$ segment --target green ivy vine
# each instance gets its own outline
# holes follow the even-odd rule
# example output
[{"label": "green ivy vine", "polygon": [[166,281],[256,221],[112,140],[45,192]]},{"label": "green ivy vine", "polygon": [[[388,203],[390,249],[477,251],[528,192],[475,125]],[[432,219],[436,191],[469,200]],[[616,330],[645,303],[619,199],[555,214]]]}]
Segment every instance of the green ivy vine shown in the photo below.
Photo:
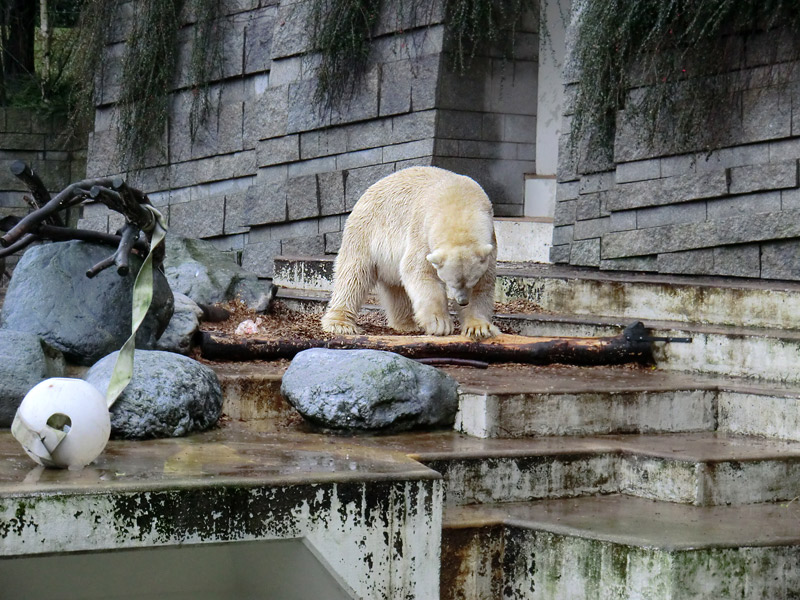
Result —
[{"label": "green ivy vine", "polygon": [[[573,58],[580,78],[571,130],[573,141],[591,139],[593,147],[610,155],[617,126],[618,111],[625,109],[626,118],[634,122],[644,142],[661,144],[667,151],[689,146],[712,149],[723,142],[728,111],[732,110],[736,91],[742,89],[744,61],[741,43],[744,35],[786,27],[798,32],[800,23],[800,2],[781,0],[640,0],[634,3],[615,0],[588,0],[579,7]],[[796,43],[793,48],[780,48],[785,58],[799,59],[800,54]],[[771,81],[776,82],[780,74],[775,70]]]}]

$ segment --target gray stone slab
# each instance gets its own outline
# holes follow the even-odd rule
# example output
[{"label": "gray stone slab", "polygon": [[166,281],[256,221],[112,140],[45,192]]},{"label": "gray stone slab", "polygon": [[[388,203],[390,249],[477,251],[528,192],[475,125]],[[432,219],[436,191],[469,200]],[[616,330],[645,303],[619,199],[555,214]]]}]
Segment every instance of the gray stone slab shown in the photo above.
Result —
[{"label": "gray stone slab", "polygon": [[698,202],[689,202],[681,204],[651,207],[636,210],[636,220],[637,228],[642,229],[654,227],[684,223],[691,223],[706,220],[706,202],[700,201]]},{"label": "gray stone slab", "polygon": [[348,125],[321,130],[306,132],[300,134],[300,158],[304,160],[343,153],[347,152]]},{"label": "gray stone slab", "polygon": [[297,2],[295,3],[280,3],[271,49],[271,55],[273,59],[302,54],[311,49],[311,36],[307,34],[307,21],[312,2]]},{"label": "gray stone slab", "polygon": [[730,186],[729,190],[731,194],[739,194],[760,191],[794,188],[798,186],[798,160],[794,160],[763,165],[753,165],[730,168]]},{"label": "gray stone slab", "polygon": [[576,201],[576,220],[581,221],[599,218],[601,215],[601,211],[600,207],[601,203],[601,193],[594,193],[580,196]]},{"label": "gray stone slab", "polygon": [[558,226],[567,225],[572,225],[575,223],[577,216],[577,200],[564,200],[556,203],[554,215],[554,225]]},{"label": "gray stone slab", "polygon": [[661,177],[661,159],[652,159],[648,160],[618,164],[616,170],[616,182],[621,183],[657,179]]},{"label": "gray stone slab", "polygon": [[553,245],[562,245],[571,243],[574,238],[574,225],[567,225],[565,226],[558,226],[554,227],[552,241]]},{"label": "gray stone slab", "polygon": [[287,185],[285,180],[251,186],[248,190],[242,206],[242,220],[240,224],[249,226],[262,224],[284,222],[287,217]]},{"label": "gray stone slab", "polygon": [[601,242],[599,238],[595,238],[576,241],[572,243],[570,253],[570,264],[579,266],[600,267],[600,254]]},{"label": "gray stone slab", "polygon": [[286,255],[293,255],[316,256],[324,253],[325,243],[325,239],[324,235],[314,235],[316,236],[298,237],[281,240],[281,254]]},{"label": "gray stone slab", "polygon": [[696,155],[692,154],[679,155],[659,158],[660,162],[661,177],[665,178],[689,174],[696,172]]},{"label": "gray stone slab", "polygon": [[[318,82],[315,78],[296,82],[288,85],[289,94],[288,99],[287,132],[292,133],[302,132],[325,127],[331,124],[331,116],[329,111],[313,102],[309,102],[309,98],[315,98]],[[377,106],[377,96],[375,102]]]},{"label": "gray stone slab", "polygon": [[262,167],[291,162],[296,161],[300,159],[300,135],[288,135],[259,141],[256,146],[257,160],[258,167]]},{"label": "gray stone slab", "polygon": [[564,245],[552,246],[550,250],[550,261],[554,263],[568,263],[570,255],[570,247],[569,243]]},{"label": "gray stone slab", "polygon": [[603,172],[588,174],[581,177],[579,188],[579,194],[588,194],[612,190],[615,186],[615,171]]},{"label": "gray stone slab", "polygon": [[600,218],[584,220],[584,221],[579,220],[575,222],[573,234],[575,240],[580,240],[592,238],[599,238],[610,229],[610,217],[602,217]]},{"label": "gray stone slab", "polygon": [[255,242],[251,242],[246,245],[242,254],[242,267],[251,272],[255,273],[260,277],[272,277],[273,273],[273,258],[281,254],[281,247],[280,240],[272,240],[274,241]]},{"label": "gray stone slab", "polygon": [[[381,94],[379,112],[380,116],[384,116],[410,112],[412,104],[412,81],[414,77],[411,72],[411,60],[399,60],[382,65],[380,76],[380,86]],[[430,84],[435,88],[435,76]]]},{"label": "gray stone slab", "polygon": [[342,238],[342,232],[330,232],[324,234],[324,248],[325,254],[331,254],[338,253],[341,246]]},{"label": "gray stone slab", "polygon": [[714,272],[714,250],[710,249],[705,249],[659,254],[657,258],[657,270],[664,273],[709,275]]},{"label": "gray stone slab", "polygon": [[800,209],[800,189],[796,188],[794,189],[788,189],[780,191],[781,203],[781,210],[795,210]]},{"label": "gray stone slab", "polygon": [[319,194],[320,215],[337,215],[345,212],[345,184],[346,180],[345,173],[338,171],[327,173],[321,173],[317,175]]},{"label": "gray stone slab", "polygon": [[289,179],[287,183],[287,217],[289,221],[293,221],[320,216],[319,188],[316,175],[308,175]]},{"label": "gray stone slab", "polygon": [[336,168],[341,171],[372,165],[383,163],[383,152],[382,148],[375,148],[364,150],[351,152],[340,155],[336,157]]},{"label": "gray stone slab", "polygon": [[734,217],[698,223],[666,226],[627,232],[611,232],[603,236],[603,258],[615,258],[686,250],[724,245],[800,237],[800,211],[782,211],[773,213],[760,213],[757,218],[745,219]]},{"label": "gray stone slab", "polygon": [[707,214],[709,220],[738,216],[745,218],[756,214],[768,212],[776,212],[781,210],[781,192],[775,191],[708,200],[707,205]]},{"label": "gray stone slab", "polygon": [[741,142],[749,143],[789,137],[792,131],[791,88],[787,85],[746,91],[742,93],[743,135]]},{"label": "gray stone slab", "polygon": [[391,145],[383,147],[383,162],[388,163],[422,157],[428,157],[433,155],[433,139],[430,139]]},{"label": "gray stone slab", "polygon": [[225,201],[224,195],[198,199],[187,202],[169,205],[169,227],[171,232],[186,237],[201,238],[210,237],[223,234]]},{"label": "gray stone slab", "polygon": [[353,169],[347,172],[345,192],[345,210],[350,211],[359,198],[369,186],[376,182],[380,179],[394,171],[393,165],[389,164],[384,164]]},{"label": "gray stone slab", "polygon": [[612,211],[625,210],[637,208],[681,203],[699,199],[723,196],[728,193],[728,181],[726,173],[723,169],[709,173],[691,174],[655,180],[636,182],[618,185],[615,190],[616,194],[608,199],[607,208]]},{"label": "gray stone slab", "polygon": [[225,194],[225,208],[223,228],[224,235],[232,235],[246,233],[249,229],[244,212],[248,196],[248,190],[240,192]]},{"label": "gray stone slab", "polygon": [[289,89],[288,85],[275,88],[268,88],[254,98],[244,103],[244,142],[246,147],[254,147],[257,140],[286,135],[288,133]]},{"label": "gray stone slab", "polygon": [[379,116],[380,78],[380,70],[379,66],[373,66],[361,78],[358,85],[354,90],[332,106],[330,112],[330,124],[334,125],[361,121],[374,118]]},{"label": "gray stone slab", "polygon": [[761,244],[761,277],[768,279],[783,279],[796,281],[800,280],[800,240],[787,240],[785,241],[772,241]]},{"label": "gray stone slab", "polygon": [[757,244],[744,244],[746,245],[727,246],[723,246],[713,249],[714,255],[714,274],[724,276],[757,278],[761,276],[761,272],[762,268],[761,245]]},{"label": "gray stone slab", "polygon": [[624,231],[637,229],[637,210],[631,210],[629,211],[620,211],[611,213],[609,226],[611,231]]},{"label": "gray stone slab", "polygon": [[387,143],[387,140],[393,140],[393,123],[395,119],[390,119],[377,119],[361,123],[349,124],[345,128],[347,138],[346,147],[348,151],[360,150],[370,148],[380,147]]},{"label": "gray stone slab", "polygon": [[619,271],[643,271],[648,272],[658,271],[657,260],[657,256],[641,256],[637,257],[625,258],[620,259],[600,260],[600,270]]},{"label": "gray stone slab", "polygon": [[[170,166],[171,187],[187,187],[201,183],[227,180],[239,177],[247,177],[256,172],[256,152],[251,150],[201,159]],[[143,189],[154,189],[144,185]],[[168,186],[154,188],[157,189],[164,189]]]},{"label": "gray stone slab", "polygon": [[272,62],[273,31],[277,23],[277,7],[271,6],[248,12],[245,29],[244,50],[244,74],[250,74],[270,70]]},{"label": "gray stone slab", "polygon": [[407,115],[399,115],[392,118],[390,125],[390,135],[389,139],[394,143],[399,143],[432,138],[438,136],[436,132],[438,111],[434,110],[428,110],[418,111],[415,107],[415,111]]}]

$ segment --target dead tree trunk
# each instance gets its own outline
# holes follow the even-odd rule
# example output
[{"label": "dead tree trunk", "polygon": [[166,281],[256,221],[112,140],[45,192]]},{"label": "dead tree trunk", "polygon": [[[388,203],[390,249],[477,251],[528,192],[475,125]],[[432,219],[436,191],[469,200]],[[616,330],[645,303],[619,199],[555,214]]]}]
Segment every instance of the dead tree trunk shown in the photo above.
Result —
[{"label": "dead tree trunk", "polygon": [[299,352],[311,348],[348,349],[371,349],[391,351],[410,358],[433,358],[437,357],[479,360],[489,362],[511,362],[537,364],[609,365],[630,363],[653,364],[651,339],[644,325],[638,322],[629,326],[618,336],[593,338],[545,337],[529,337],[505,334],[479,342],[460,336],[340,336],[326,340],[238,338],[215,332],[203,332],[200,346],[203,358],[214,360],[272,360],[292,357]]},{"label": "dead tree trunk", "polygon": [[[28,202],[36,209],[21,219],[3,219],[0,228],[7,232],[0,237],[0,258],[17,252],[42,239],[61,241],[75,239],[104,243],[117,246],[116,252],[87,271],[87,277],[93,277],[106,268],[116,264],[119,275],[126,275],[129,271],[128,263],[131,251],[144,256],[149,250],[151,235],[156,223],[154,213],[145,206],[151,204],[147,196],[137,189],[128,187],[121,177],[89,179],[71,184],[52,198],[39,177],[23,161],[17,161],[11,165],[11,170],[31,191],[32,197]],[[92,199],[106,205],[110,209],[123,215],[127,222],[118,235],[64,227],[58,215],[60,211],[79,205],[88,199]],[[163,245],[154,252],[154,266],[158,267],[163,261]],[[141,232],[145,234],[145,239],[140,239]]]}]

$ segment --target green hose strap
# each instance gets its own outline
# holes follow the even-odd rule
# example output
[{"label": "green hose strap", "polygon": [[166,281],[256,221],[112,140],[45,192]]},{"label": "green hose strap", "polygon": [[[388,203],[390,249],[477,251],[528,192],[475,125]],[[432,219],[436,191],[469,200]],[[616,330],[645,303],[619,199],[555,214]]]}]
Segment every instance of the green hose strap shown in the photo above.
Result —
[{"label": "green hose strap", "polygon": [[155,224],[152,233],[148,255],[146,256],[134,282],[132,298],[132,333],[120,350],[110,380],[106,395],[107,404],[110,409],[119,396],[132,379],[133,373],[135,341],[136,334],[148,311],[152,301],[153,293],[153,252],[163,242],[167,228],[162,214],[151,205],[143,205],[153,213]]}]

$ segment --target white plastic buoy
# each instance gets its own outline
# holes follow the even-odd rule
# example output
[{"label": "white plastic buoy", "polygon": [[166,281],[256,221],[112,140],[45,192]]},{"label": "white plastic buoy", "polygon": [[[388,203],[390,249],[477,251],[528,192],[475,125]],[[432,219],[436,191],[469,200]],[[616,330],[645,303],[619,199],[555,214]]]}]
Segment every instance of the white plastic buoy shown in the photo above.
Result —
[{"label": "white plastic buoy", "polygon": [[110,435],[110,415],[104,395],[96,388],[84,380],[68,378],[52,378],[40,382],[27,393],[19,407],[12,424],[12,433],[29,456],[39,464],[48,467],[79,469],[92,462],[104,450]]}]

